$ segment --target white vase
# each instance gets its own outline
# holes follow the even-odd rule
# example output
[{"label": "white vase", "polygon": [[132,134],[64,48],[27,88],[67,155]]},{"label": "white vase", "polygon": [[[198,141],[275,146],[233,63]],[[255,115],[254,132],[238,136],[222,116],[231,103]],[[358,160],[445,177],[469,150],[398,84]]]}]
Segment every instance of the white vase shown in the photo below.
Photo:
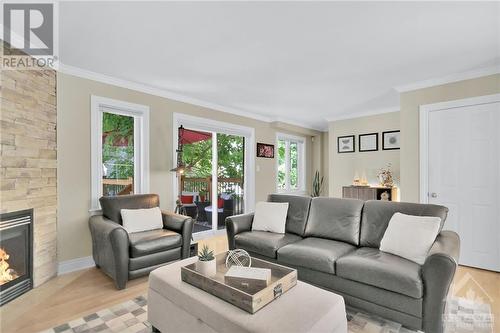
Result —
[{"label": "white vase", "polygon": [[216,261],[214,258],[213,260],[207,261],[202,261],[198,260],[196,264],[196,270],[201,274],[208,277],[212,277],[216,275]]}]

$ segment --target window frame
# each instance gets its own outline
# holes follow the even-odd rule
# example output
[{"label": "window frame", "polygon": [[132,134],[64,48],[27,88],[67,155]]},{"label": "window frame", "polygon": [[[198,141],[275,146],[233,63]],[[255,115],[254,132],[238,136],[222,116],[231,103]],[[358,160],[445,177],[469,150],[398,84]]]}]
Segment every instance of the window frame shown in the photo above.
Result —
[{"label": "window frame", "polygon": [[[278,150],[279,141],[285,141],[285,189],[280,189],[279,184],[278,172],[279,168],[279,159],[277,150],[275,154],[276,158],[276,163],[275,167],[276,171],[276,192],[281,193],[306,194],[306,172],[307,174],[306,165],[306,138],[304,137],[283,133],[276,133],[276,140],[275,149]],[[297,154],[298,158],[297,165],[297,180],[298,184],[297,189],[292,189],[290,182],[290,169],[291,165],[290,156],[290,145],[291,141],[297,143]]]},{"label": "window frame", "polygon": [[99,96],[91,95],[91,206],[89,211],[92,213],[101,211],[99,199],[102,195],[102,178],[103,174],[102,165],[102,117],[104,112],[127,116],[134,118],[134,194],[149,193],[149,177],[149,106],[131,103]]}]

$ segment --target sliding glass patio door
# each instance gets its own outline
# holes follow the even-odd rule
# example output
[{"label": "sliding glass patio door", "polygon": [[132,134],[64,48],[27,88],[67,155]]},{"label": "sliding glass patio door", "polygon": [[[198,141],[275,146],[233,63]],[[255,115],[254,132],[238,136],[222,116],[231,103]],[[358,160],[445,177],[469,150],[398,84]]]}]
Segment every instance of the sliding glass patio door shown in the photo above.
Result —
[{"label": "sliding glass patio door", "polygon": [[218,222],[218,229],[224,229],[226,217],[244,213],[244,181],[245,159],[245,138],[242,136],[217,133],[217,182],[218,204],[218,212],[217,216]]},{"label": "sliding glass patio door", "polygon": [[179,128],[178,136],[181,141],[182,147],[182,163],[185,167],[183,172],[177,175],[180,179],[179,189],[182,208],[181,213],[191,216],[195,221],[194,232],[208,231],[213,229],[212,210],[212,189],[213,159],[214,161],[213,149],[214,135],[210,132],[201,131],[191,128]]},{"label": "sliding glass patio door", "polygon": [[178,136],[182,144],[182,155],[183,173],[178,175],[180,181],[179,185],[180,199],[182,206],[182,212],[192,217],[195,221],[193,232],[197,233],[212,232],[225,229],[225,220],[227,216],[244,213],[245,173],[245,137],[243,136],[212,131],[208,132],[194,126],[187,125],[178,129]]}]

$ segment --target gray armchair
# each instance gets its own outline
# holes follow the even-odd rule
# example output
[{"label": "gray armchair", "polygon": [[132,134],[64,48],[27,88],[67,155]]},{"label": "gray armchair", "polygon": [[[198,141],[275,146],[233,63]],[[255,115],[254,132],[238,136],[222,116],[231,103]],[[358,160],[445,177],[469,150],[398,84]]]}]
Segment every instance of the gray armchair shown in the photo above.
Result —
[{"label": "gray armchair", "polygon": [[159,197],[155,194],[145,194],[141,195],[129,195],[100,198],[103,216],[91,216],[89,223],[92,239],[93,258],[97,267],[114,279],[117,289],[124,289],[128,280],[146,275],[152,270],[172,261],[187,258],[189,254],[193,224],[193,220],[189,217],[162,211],[162,215],[164,228],[155,230],[133,233],[128,233],[122,226],[121,209],[128,209],[151,208],[159,206]]}]

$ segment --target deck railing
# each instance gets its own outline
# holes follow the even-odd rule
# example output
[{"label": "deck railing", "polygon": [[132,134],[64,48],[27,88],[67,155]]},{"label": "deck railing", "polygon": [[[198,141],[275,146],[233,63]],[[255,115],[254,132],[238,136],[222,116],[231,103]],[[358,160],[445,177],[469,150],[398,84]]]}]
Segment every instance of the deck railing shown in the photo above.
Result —
[{"label": "deck railing", "polygon": [[[234,213],[239,214],[243,212],[243,195],[244,191],[243,186],[244,182],[242,178],[218,178],[217,193],[222,194],[231,194],[234,204]],[[202,201],[211,201],[212,187],[212,177],[198,178],[182,176],[181,181],[181,188],[182,192],[199,192]]]},{"label": "deck railing", "polygon": [[102,180],[103,192],[102,192],[104,196],[111,196],[118,195],[133,194],[133,178],[121,179],[115,179],[103,178]]},{"label": "deck railing", "polygon": [[[207,200],[210,200],[212,191],[212,177],[199,178],[185,177],[183,176],[181,179],[181,188],[183,192],[192,192],[205,193]],[[218,193],[229,193],[237,195],[243,195],[243,179],[239,178],[218,178]]]}]

